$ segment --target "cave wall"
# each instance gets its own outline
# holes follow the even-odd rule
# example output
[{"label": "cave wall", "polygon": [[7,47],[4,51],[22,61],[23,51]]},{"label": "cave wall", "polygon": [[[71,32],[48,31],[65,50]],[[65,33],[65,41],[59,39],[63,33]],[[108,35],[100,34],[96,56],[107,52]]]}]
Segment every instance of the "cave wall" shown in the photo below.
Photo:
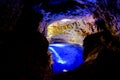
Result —
[{"label": "cave wall", "polygon": [[[116,16],[120,15],[120,0],[98,0],[98,3],[97,4],[101,7],[103,7],[103,10],[105,8],[109,11],[115,16],[118,17]],[[117,14],[119,15],[116,15]]]},{"label": "cave wall", "polygon": [[[23,5],[22,6],[21,0],[3,0],[5,1],[1,0],[0,1],[0,10],[1,8],[0,17],[0,29],[5,30],[11,30],[14,25],[15,27],[15,22],[16,22],[21,12],[21,9]],[[120,12],[120,0],[113,0],[115,1],[111,0],[98,0],[98,5],[102,6],[100,7],[105,6],[107,9],[108,10],[115,16],[116,16],[117,19],[119,19],[120,17],[118,16]],[[44,5],[45,1],[43,0],[39,1],[42,2]],[[30,1],[35,2],[33,0]],[[46,1],[49,2],[49,0]],[[119,21],[120,21],[120,20],[116,20]],[[78,1],[80,0],[76,0]]]},{"label": "cave wall", "polygon": [[21,12],[22,5],[21,0],[3,0],[5,1],[1,0],[0,1],[0,31],[10,31],[14,29],[15,27],[16,22]]},{"label": "cave wall", "polygon": [[109,31],[110,29],[112,33],[117,34],[115,33],[119,34],[120,32],[120,12],[119,3],[120,5],[119,0],[113,0],[115,1],[111,0],[98,0],[96,6],[96,10],[100,15],[106,22],[107,26],[108,24]]}]

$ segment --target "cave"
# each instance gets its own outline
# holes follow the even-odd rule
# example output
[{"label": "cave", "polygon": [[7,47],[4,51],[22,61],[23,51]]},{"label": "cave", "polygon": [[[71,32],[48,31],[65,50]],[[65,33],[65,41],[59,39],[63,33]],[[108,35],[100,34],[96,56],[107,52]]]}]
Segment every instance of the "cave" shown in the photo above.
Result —
[{"label": "cave", "polygon": [[[53,64],[52,68],[55,74],[56,73],[60,73],[66,71],[73,70],[79,66],[80,66],[81,63],[83,63],[82,53],[83,51],[83,45],[82,47],[83,43],[84,37],[88,35],[88,34],[95,33],[95,31],[93,33],[91,29],[90,30],[86,28],[86,26],[90,28],[90,26],[86,24],[91,23],[91,25],[94,21],[94,20],[91,16],[90,14],[89,16],[85,16],[84,18],[77,17],[76,19],[73,15],[74,18],[71,18],[71,19],[67,17],[68,18],[64,18],[59,20],[53,21],[53,23],[49,24],[47,28],[47,32],[46,36],[50,44],[49,47],[50,52],[51,50],[53,60]],[[88,19],[89,17],[89,21]],[[95,30],[95,28],[93,29]],[[84,32],[85,31],[87,32]]]},{"label": "cave", "polygon": [[[95,27],[94,26],[94,21],[91,11],[92,13],[92,10],[93,6],[90,6],[89,10],[87,5],[85,9],[85,7],[83,7],[87,4],[83,1],[76,0],[73,4],[72,0],[67,2],[67,0],[63,1],[63,3],[58,1],[51,2],[47,5],[55,6],[53,7],[60,8],[65,9],[61,11],[61,9],[59,9],[57,12],[57,9],[54,9],[50,7],[50,10],[44,7],[45,6],[41,4],[39,7],[37,5],[35,8],[36,11],[39,11],[44,14],[43,21],[40,22],[40,31],[44,31],[44,33],[49,42],[49,50],[52,55],[53,62],[52,67],[53,72],[56,73],[61,73],[74,70],[75,69],[80,66],[83,62],[83,55],[82,57],[83,49],[83,41],[85,37],[86,36],[90,34],[96,33],[97,32]],[[70,4],[70,3],[73,5],[66,6],[63,8],[62,8],[63,4],[67,4],[65,3]],[[96,1],[88,1],[88,3],[96,4],[95,3]],[[42,12],[41,10],[42,8]]]},{"label": "cave", "polygon": [[[1,11],[0,16],[0,48],[1,54],[0,59],[2,68],[0,70],[2,73],[4,79],[7,80],[7,78],[11,79],[20,80],[103,80],[105,76],[109,79],[113,78],[115,79],[120,77],[117,75],[117,71],[119,74],[120,66],[119,67],[120,56],[120,5],[119,7],[120,1],[118,0],[113,1],[111,0],[34,0],[28,0],[30,1],[24,0],[5,0],[0,2],[0,7]],[[98,20],[98,24],[104,26],[105,22],[106,29],[96,27],[97,21]],[[99,21],[102,22],[104,23],[99,23]],[[114,77],[113,74],[117,76]],[[108,74],[109,76],[105,75]]]},{"label": "cave", "polygon": [[[44,2],[44,4],[40,4],[34,7],[35,10],[43,14],[44,15],[43,19],[44,20],[40,22],[40,31],[44,31],[44,33],[46,37],[49,42],[49,50],[52,55],[53,64],[52,65],[52,69],[54,73],[62,73],[70,71],[75,71],[73,70],[77,68],[84,62],[83,57],[83,42],[84,38],[88,35],[97,33],[97,30],[94,24],[95,21],[93,17],[92,10],[93,12],[96,8],[97,1],[95,0],[76,0],[72,1],[74,0],[67,1],[69,0],[54,1],[51,0],[47,2]],[[50,6],[49,8],[46,6]],[[115,27],[114,29],[111,30],[115,30]],[[79,59],[77,58],[79,56]],[[74,56],[78,56],[76,57]]]}]

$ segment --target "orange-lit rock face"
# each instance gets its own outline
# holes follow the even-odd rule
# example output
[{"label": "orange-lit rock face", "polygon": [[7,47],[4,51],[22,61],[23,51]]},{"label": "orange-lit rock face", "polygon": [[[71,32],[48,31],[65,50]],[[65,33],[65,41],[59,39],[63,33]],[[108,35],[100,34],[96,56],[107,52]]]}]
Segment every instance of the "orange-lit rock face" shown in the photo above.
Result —
[{"label": "orange-lit rock face", "polygon": [[88,15],[84,17],[78,17],[80,16],[70,19],[69,18],[58,20],[59,21],[55,21],[48,26],[47,31],[47,37],[50,42],[55,42],[59,40],[59,42],[66,42],[78,44],[82,45],[83,44],[83,40],[85,36],[96,32],[96,30],[94,26],[94,20],[92,16],[93,15]]}]

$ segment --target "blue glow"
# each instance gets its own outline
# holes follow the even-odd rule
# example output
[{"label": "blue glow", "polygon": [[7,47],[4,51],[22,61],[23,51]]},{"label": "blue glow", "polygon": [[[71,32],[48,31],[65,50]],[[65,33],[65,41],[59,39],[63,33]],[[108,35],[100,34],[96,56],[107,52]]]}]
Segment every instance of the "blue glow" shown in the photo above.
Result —
[{"label": "blue glow", "polygon": [[74,44],[60,43],[56,43],[54,44],[50,44],[49,46],[49,50],[52,54],[53,63],[52,68],[53,72],[56,73],[61,73],[61,72],[73,70],[79,66],[80,66],[81,63],[83,63],[82,53],[83,49],[80,45]]},{"label": "blue glow", "polygon": [[50,4],[61,4],[67,2],[69,0],[50,0]]},{"label": "blue glow", "polygon": [[[49,22],[50,21],[51,21],[64,18],[68,17],[72,17],[72,18],[76,16],[78,17],[79,16],[83,17],[89,14],[91,14],[91,13],[94,9],[95,7],[94,6],[96,2],[96,0],[84,0],[86,1],[82,0],[84,1],[78,0],[74,0],[77,2],[83,4],[87,4],[91,6],[84,8],[80,8],[78,4],[75,5],[74,8],[68,9],[64,12],[61,12],[61,11],[58,13],[52,13],[52,11],[48,11],[40,7],[45,4],[41,4],[40,2],[40,4],[33,7],[35,11],[43,14],[44,18],[44,20]],[[67,1],[69,0],[53,0],[49,1],[52,2],[54,4],[62,3]]]},{"label": "blue glow", "polygon": [[53,49],[55,48],[49,47],[50,50],[52,50],[55,56],[58,63],[65,64],[67,62],[63,60],[62,59],[58,53]]},{"label": "blue glow", "polygon": [[89,2],[96,3],[98,1],[96,0],[88,0]]},{"label": "blue glow", "polygon": [[50,44],[50,46],[55,46],[60,47],[64,47],[68,44],[64,45],[66,44]]}]

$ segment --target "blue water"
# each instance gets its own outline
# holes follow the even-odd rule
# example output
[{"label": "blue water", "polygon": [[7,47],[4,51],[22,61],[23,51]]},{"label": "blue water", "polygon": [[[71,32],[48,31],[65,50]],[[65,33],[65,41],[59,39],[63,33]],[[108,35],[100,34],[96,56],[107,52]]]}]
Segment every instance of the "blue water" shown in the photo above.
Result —
[{"label": "blue water", "polygon": [[49,50],[52,54],[52,58],[54,63],[53,62],[52,69],[54,73],[60,73],[64,71],[68,71],[73,70],[79,66],[83,63],[82,53],[83,49],[80,45],[74,44],[60,43],[53,43],[55,44],[50,44],[49,46]]}]

